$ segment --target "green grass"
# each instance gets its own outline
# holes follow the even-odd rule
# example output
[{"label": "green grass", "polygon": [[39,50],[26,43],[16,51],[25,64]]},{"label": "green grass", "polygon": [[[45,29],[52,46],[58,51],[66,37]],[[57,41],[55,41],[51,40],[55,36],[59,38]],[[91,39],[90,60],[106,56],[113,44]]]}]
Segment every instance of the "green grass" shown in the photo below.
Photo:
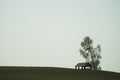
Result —
[{"label": "green grass", "polygon": [[77,70],[73,69],[59,68],[42,67],[0,67],[0,80],[120,80],[120,73],[110,72],[104,71],[100,71],[84,70]]}]

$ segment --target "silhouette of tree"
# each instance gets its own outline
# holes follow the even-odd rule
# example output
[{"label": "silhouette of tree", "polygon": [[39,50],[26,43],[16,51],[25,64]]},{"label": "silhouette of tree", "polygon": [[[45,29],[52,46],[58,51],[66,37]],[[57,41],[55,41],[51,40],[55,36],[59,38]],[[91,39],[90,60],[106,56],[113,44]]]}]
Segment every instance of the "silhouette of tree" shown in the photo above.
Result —
[{"label": "silhouette of tree", "polygon": [[95,70],[100,70],[101,68],[99,64],[100,64],[101,55],[100,52],[101,54],[101,49],[100,45],[96,45],[98,46],[95,48],[93,48],[93,41],[94,40],[90,39],[87,35],[81,43],[80,53],[86,60],[86,61],[91,63],[92,65],[92,69]]}]

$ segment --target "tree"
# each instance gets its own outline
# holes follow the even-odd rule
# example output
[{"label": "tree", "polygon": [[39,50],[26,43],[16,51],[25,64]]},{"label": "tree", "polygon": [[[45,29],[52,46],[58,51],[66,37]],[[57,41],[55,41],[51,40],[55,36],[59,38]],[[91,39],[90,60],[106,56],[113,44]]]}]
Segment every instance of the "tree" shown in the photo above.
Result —
[{"label": "tree", "polygon": [[99,64],[100,64],[101,55],[100,52],[101,54],[101,49],[100,45],[96,45],[98,46],[95,48],[93,48],[93,41],[94,40],[90,39],[87,35],[81,43],[80,53],[86,60],[86,61],[91,63],[92,65],[92,69],[95,70],[100,70],[101,68]]}]

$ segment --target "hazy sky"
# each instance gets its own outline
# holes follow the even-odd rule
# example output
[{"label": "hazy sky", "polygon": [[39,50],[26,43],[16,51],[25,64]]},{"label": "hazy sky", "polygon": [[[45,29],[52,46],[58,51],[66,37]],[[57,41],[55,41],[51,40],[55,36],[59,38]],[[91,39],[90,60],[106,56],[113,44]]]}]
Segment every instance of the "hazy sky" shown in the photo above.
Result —
[{"label": "hazy sky", "polygon": [[84,58],[80,55],[79,51],[80,47],[80,43],[83,39],[86,36],[90,36],[90,38],[92,38],[94,42],[94,46],[95,46],[100,43],[102,50],[102,56],[101,65],[103,70],[113,71],[120,72],[120,38],[120,0],[0,0],[0,66],[44,66],[59,67],[74,68],[75,64],[79,62],[85,62]]}]

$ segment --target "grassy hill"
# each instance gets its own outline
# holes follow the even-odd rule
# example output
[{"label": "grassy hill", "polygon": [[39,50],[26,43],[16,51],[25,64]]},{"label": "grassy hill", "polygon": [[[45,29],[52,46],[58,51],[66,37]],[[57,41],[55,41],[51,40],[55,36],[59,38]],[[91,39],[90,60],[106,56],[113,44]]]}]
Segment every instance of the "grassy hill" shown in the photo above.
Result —
[{"label": "grassy hill", "polygon": [[0,67],[0,80],[120,80],[120,73],[109,72],[105,71],[98,71],[84,70],[67,69],[65,68],[58,68],[42,67]]}]

